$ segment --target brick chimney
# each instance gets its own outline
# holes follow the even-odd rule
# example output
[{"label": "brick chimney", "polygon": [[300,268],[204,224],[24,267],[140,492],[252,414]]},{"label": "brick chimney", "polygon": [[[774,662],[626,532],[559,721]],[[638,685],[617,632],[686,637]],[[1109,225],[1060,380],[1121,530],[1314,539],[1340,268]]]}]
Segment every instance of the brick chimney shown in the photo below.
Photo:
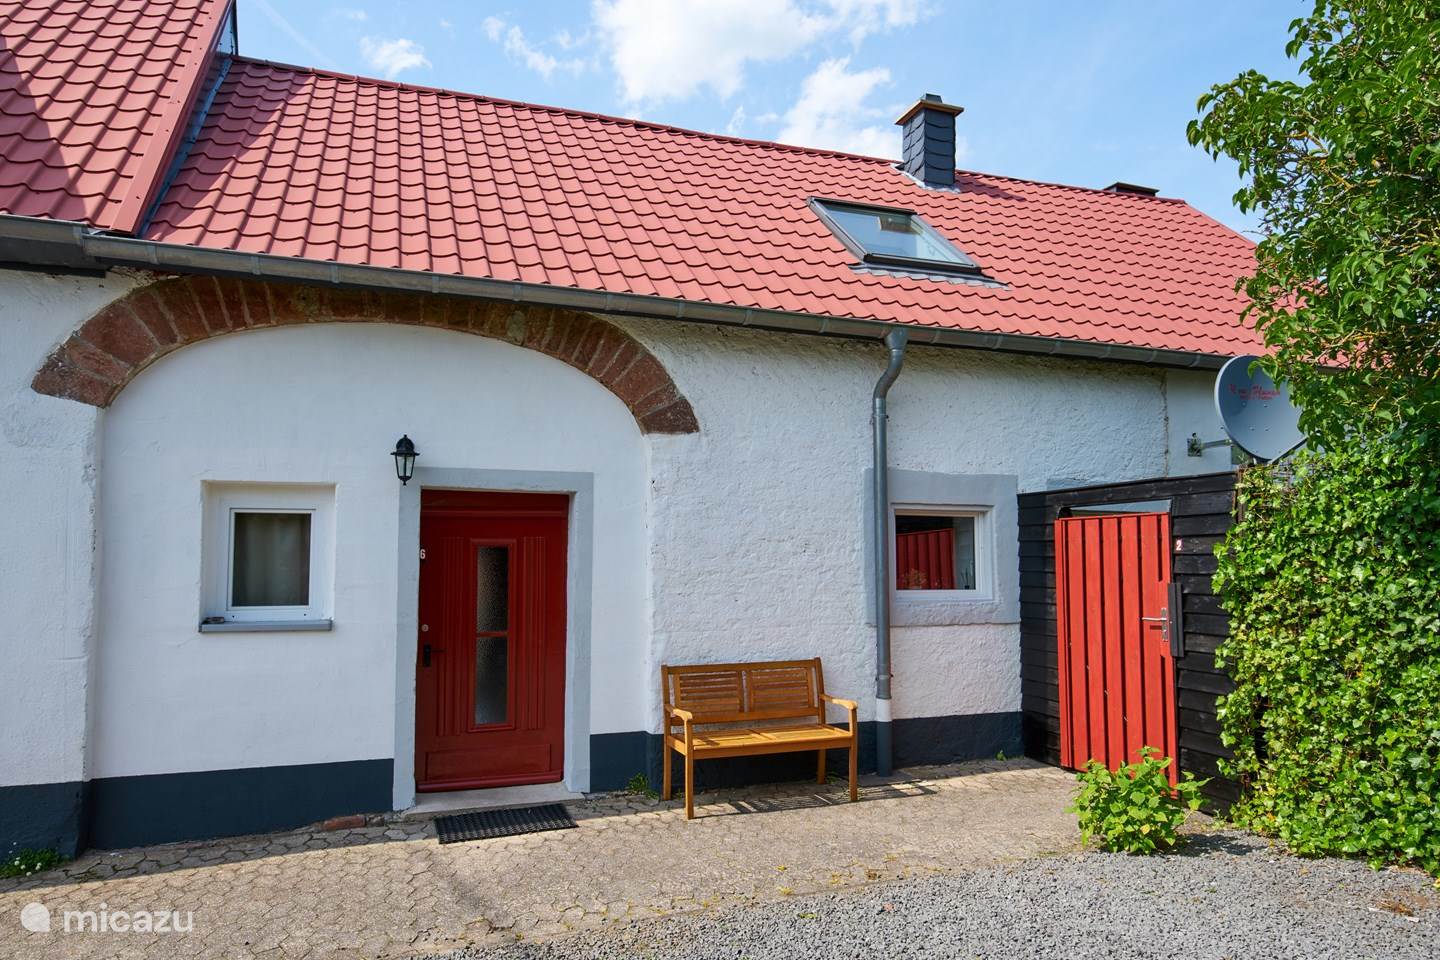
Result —
[{"label": "brick chimney", "polygon": [[895,122],[902,127],[902,158],[901,169],[929,187],[953,189],[956,153],[955,117],[965,108],[943,103],[939,95],[927,93]]}]

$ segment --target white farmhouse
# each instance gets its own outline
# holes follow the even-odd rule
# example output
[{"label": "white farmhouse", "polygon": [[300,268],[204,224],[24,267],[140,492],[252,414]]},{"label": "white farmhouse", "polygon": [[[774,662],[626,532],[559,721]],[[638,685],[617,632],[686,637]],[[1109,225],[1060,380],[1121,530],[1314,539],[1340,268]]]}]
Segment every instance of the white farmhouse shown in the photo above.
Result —
[{"label": "white farmhouse", "polygon": [[[576,792],[619,788],[639,772],[659,780],[660,664],[822,657],[830,691],[861,701],[864,770],[1022,750],[1016,494],[1050,487],[1228,469],[1223,449],[1187,457],[1186,438],[1217,434],[1209,397],[1214,368],[1257,345],[1232,286],[1253,260],[1249,242],[1180,201],[1126,184],[1092,190],[954,170],[956,108],[927,95],[900,119],[897,163],[256,61],[237,54],[232,0],[33,2],[0,15],[0,846],[108,847],[283,828],[336,815],[410,808],[421,793],[547,782]],[[701,771],[719,779],[785,775],[784,764],[714,765]]]}]

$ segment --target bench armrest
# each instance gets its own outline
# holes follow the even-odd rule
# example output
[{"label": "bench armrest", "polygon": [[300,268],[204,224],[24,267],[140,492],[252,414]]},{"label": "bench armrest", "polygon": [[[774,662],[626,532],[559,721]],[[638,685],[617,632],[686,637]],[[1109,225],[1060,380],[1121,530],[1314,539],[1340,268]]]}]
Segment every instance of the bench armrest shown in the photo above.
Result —
[{"label": "bench armrest", "polygon": [[[693,748],[694,716],[692,712],[676,707],[668,707],[669,716],[681,721],[683,725],[682,737],[687,753]],[[670,737],[670,721],[668,717],[665,726],[666,737]],[[667,755],[666,764],[669,760]]]},{"label": "bench armrest", "polygon": [[847,710],[849,730],[852,737],[857,736],[857,712],[858,706],[855,701],[836,697],[821,693],[820,697],[821,703],[830,703]]}]

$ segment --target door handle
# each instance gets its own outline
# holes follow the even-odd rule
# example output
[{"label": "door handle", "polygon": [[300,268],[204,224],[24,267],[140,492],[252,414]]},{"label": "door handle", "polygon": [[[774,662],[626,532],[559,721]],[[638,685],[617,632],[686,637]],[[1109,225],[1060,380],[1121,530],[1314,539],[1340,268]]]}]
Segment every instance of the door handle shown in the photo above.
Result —
[{"label": "door handle", "polygon": [[1144,616],[1140,617],[1142,622],[1154,622],[1162,624],[1162,638],[1168,644],[1171,638],[1170,633],[1170,621],[1169,612],[1167,607],[1162,607],[1159,616]]},{"label": "door handle", "polygon": [[432,649],[430,644],[424,644],[422,647],[422,667],[429,667],[431,664],[431,659]]}]

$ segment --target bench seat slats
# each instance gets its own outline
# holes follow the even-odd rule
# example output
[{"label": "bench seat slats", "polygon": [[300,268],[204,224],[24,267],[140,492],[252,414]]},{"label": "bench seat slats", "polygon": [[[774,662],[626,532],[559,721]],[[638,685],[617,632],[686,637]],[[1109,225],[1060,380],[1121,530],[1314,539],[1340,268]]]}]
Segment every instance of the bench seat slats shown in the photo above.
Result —
[{"label": "bench seat slats", "polygon": [[[693,738],[696,757],[716,750],[740,747],[753,748],[755,753],[768,752],[764,748],[773,746],[785,748],[773,752],[784,752],[790,749],[817,749],[821,746],[842,746],[849,741],[850,735],[846,730],[826,725],[811,724],[798,726],[754,728],[732,728],[696,732]],[[684,741],[680,740],[677,747],[679,752],[685,752]]]}]

